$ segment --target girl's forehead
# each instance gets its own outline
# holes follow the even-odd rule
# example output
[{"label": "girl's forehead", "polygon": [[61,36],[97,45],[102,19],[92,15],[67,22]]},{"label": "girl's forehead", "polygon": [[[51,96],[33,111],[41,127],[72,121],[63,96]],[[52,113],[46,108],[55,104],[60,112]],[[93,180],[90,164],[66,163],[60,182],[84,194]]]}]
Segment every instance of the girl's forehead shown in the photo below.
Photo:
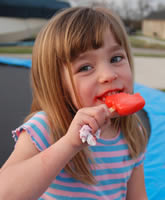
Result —
[{"label": "girl's forehead", "polygon": [[89,46],[90,47],[86,49],[86,51],[78,53],[80,54],[76,56],[78,57],[76,58],[82,59],[82,60],[89,56],[90,54],[91,56],[95,49],[96,50],[97,50],[104,47],[108,50],[107,51],[111,52],[119,50],[123,50],[123,47],[119,43],[114,35],[110,29],[108,29],[104,31],[102,35],[102,41],[98,47],[96,48]]}]

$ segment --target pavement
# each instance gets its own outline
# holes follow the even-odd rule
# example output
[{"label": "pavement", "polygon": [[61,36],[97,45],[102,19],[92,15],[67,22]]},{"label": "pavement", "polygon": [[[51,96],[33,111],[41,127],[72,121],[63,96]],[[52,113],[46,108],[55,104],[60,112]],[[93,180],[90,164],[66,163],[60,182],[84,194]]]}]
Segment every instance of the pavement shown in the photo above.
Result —
[{"label": "pavement", "polygon": [[[159,89],[165,89],[165,58],[151,57],[134,57],[135,71],[135,82],[139,83],[152,88]],[[0,54],[0,56],[13,57],[20,58],[24,58],[31,59],[31,55],[29,54],[11,54],[9,55],[5,54]]]},{"label": "pavement", "polygon": [[134,57],[135,71],[135,80],[136,82],[147,86],[152,88],[161,89],[165,89],[165,58],[161,58],[143,57]]}]

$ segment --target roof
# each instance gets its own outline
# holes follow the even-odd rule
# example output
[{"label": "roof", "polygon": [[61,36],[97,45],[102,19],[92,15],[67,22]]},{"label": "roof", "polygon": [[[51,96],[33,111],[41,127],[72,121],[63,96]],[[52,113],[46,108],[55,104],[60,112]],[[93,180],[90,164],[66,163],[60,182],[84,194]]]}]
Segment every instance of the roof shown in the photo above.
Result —
[{"label": "roof", "polygon": [[157,11],[153,12],[152,12],[144,19],[148,19],[151,20],[149,19],[160,20],[165,20],[165,10],[163,10],[159,11],[155,12]]},{"label": "roof", "polygon": [[53,15],[59,10],[61,9],[70,7],[70,4],[66,2],[62,1],[50,0],[36,0],[38,1],[30,0],[25,0],[27,1],[19,0],[1,0],[0,3],[0,16],[7,17],[11,17],[30,18],[28,17],[37,18],[49,18]]}]

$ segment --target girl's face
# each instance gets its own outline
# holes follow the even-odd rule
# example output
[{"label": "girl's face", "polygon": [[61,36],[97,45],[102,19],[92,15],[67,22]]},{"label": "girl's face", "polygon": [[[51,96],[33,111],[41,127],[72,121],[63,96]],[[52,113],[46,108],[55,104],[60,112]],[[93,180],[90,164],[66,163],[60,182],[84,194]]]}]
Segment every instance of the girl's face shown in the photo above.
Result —
[{"label": "girl's face", "polygon": [[[78,58],[71,64],[73,64],[72,68],[73,78],[75,85],[82,107],[89,107],[98,105],[104,103],[105,96],[121,92],[132,93],[133,89],[133,82],[132,75],[130,67],[125,50],[117,43],[113,35],[110,30],[109,30],[104,33],[103,37],[104,43],[102,47],[98,49],[86,51],[85,53],[80,54]],[[75,96],[71,83],[68,70],[65,66],[64,73],[64,77],[67,88],[71,96],[73,102],[78,110],[78,105]]]}]

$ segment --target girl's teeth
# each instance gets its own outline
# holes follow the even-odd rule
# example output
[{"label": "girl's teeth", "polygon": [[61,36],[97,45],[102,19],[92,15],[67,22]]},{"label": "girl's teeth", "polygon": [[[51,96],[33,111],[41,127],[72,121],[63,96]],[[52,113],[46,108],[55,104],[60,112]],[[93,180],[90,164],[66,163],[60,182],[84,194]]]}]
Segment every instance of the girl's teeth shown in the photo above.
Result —
[{"label": "girl's teeth", "polygon": [[115,91],[111,91],[113,92],[108,92],[107,96],[108,96],[118,93]]},{"label": "girl's teeth", "polygon": [[108,92],[107,95],[102,98],[102,101],[105,101],[106,97],[107,96],[111,96],[111,95],[119,93],[119,91],[111,91],[113,92]]}]

